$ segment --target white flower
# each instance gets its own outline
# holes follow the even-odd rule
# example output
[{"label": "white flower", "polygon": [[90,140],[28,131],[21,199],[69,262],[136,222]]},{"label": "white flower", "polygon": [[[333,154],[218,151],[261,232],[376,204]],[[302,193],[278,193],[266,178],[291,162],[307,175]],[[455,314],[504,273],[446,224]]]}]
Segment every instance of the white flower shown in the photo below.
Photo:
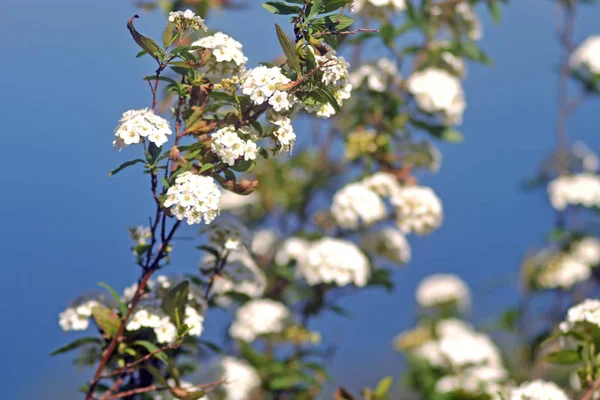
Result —
[{"label": "white flower", "polygon": [[594,237],[584,237],[571,245],[570,254],[577,260],[590,266],[597,266],[600,262],[600,240]]},{"label": "white flower", "polygon": [[572,69],[577,70],[585,74],[598,75],[600,74],[600,35],[595,35],[587,38],[581,43],[571,55],[569,59],[569,64]]},{"label": "white flower", "polygon": [[393,197],[397,195],[402,189],[396,178],[391,173],[383,172],[376,172],[376,173],[366,178],[362,181],[365,186],[382,196],[389,197]]},{"label": "white flower", "polygon": [[564,391],[555,384],[554,383],[541,380],[535,380],[530,382],[526,382],[511,391],[509,399],[512,400],[569,400],[569,398]]},{"label": "white flower", "polygon": [[[435,386],[436,392],[442,393],[459,392],[468,393],[472,395],[478,395],[485,394],[493,396],[498,392],[502,390],[501,382],[507,379],[507,372],[502,366],[478,366],[468,368],[455,375],[448,375],[443,377],[437,381]],[[491,398],[496,399],[496,397]]]},{"label": "white flower", "polygon": [[[337,57],[335,51],[331,50],[322,56],[316,55],[315,58],[322,71],[321,81],[333,94],[339,106],[342,106],[344,100],[349,99],[351,95],[352,86],[349,82],[349,74],[348,69],[350,65],[343,57]],[[314,113],[321,118],[328,118],[335,114],[335,109],[328,103],[317,103],[305,104],[305,109],[310,113]]]},{"label": "white flower", "polygon": [[229,335],[233,338],[242,340],[248,342],[253,342],[258,336],[268,334],[277,333],[289,326],[292,317],[290,311],[282,303],[268,299],[258,299],[247,302],[236,311],[234,321],[229,329]]},{"label": "white flower", "polygon": [[205,31],[208,29],[204,21],[201,17],[196,15],[192,10],[188,9],[184,11],[178,11],[170,12],[168,20],[172,23],[178,28],[182,30],[191,29],[197,30],[201,29]]},{"label": "white flower", "polygon": [[441,54],[441,59],[459,76],[463,76],[466,72],[466,65],[464,60],[459,57],[448,51],[443,51]]},{"label": "white flower", "polygon": [[462,87],[459,79],[455,76],[442,69],[434,68],[430,68],[413,73],[407,80],[407,86],[409,91],[414,97],[420,109],[428,113],[442,113],[444,124],[451,125],[461,124],[462,117],[466,104]]},{"label": "white flower", "polygon": [[563,332],[566,333],[573,329],[578,323],[588,323],[600,327],[600,300],[592,299],[587,299],[582,302],[570,308],[567,312],[566,320],[559,325],[559,329]]},{"label": "white flower", "polygon": [[187,325],[190,329],[188,334],[192,336],[200,336],[203,330],[204,316],[200,313],[194,308],[186,305],[185,312],[185,317],[183,323]]},{"label": "white flower", "polygon": [[542,269],[537,277],[537,283],[540,287],[548,289],[557,288],[570,289],[573,285],[586,280],[591,276],[591,270],[589,265],[568,254],[560,253],[547,258],[549,259],[542,265]]},{"label": "white flower", "polygon": [[215,247],[230,250],[237,250],[248,247],[250,243],[250,235],[246,227],[236,218],[226,215],[225,215],[218,218],[215,223],[210,225],[202,230],[202,233],[207,233],[209,242]]},{"label": "white flower", "polygon": [[311,244],[306,240],[301,238],[293,237],[285,240],[275,255],[275,263],[279,265],[286,265],[292,261],[298,261],[304,258],[306,255]]},{"label": "white flower", "polygon": [[361,245],[366,251],[371,252],[386,258],[391,261],[402,265],[409,262],[411,259],[411,249],[410,245],[403,234],[398,230],[390,227],[386,227],[379,231],[373,233],[369,232],[362,236]]},{"label": "white flower", "polygon": [[231,166],[233,166],[237,160],[242,157],[246,160],[255,159],[259,149],[254,142],[244,140],[238,135],[234,126],[230,125],[220,129],[213,133],[211,139],[211,149],[223,162]]},{"label": "white flower", "polygon": [[188,224],[196,224],[203,221],[207,224],[213,221],[219,213],[219,201],[221,193],[215,183],[213,178],[194,174],[190,172],[184,172],[177,177],[174,185],[168,189],[164,206],[169,207],[178,220],[186,218]]},{"label": "white flower", "polygon": [[441,225],[443,218],[443,211],[442,204],[440,200],[431,188],[418,186],[403,186],[400,190],[392,194],[391,203],[395,208],[397,224],[402,232],[407,233],[413,232],[419,235],[425,235],[436,229]]},{"label": "white flower", "polygon": [[348,229],[357,229],[360,222],[367,225],[377,222],[385,218],[386,214],[386,210],[385,205],[379,195],[361,183],[352,183],[347,185],[335,194],[333,198],[333,203],[330,210],[335,220],[340,227]]},{"label": "white flower", "polygon": [[137,143],[146,138],[160,148],[168,140],[167,136],[172,134],[169,122],[163,118],[154,114],[154,111],[150,109],[143,109],[139,110],[130,110],[124,113],[119,121],[119,123],[115,130],[115,139],[113,146],[119,150],[128,145]]},{"label": "white flower", "polygon": [[192,43],[192,46],[199,46],[211,50],[211,56],[204,68],[207,72],[209,77],[217,79],[234,75],[238,75],[245,72],[245,65],[248,60],[244,55],[242,51],[242,44],[222,32],[218,32],[213,35],[202,38]]},{"label": "white flower", "polygon": [[375,12],[372,8],[376,8],[389,7],[393,11],[403,11],[406,7],[405,0],[354,0],[352,4],[351,11],[355,13],[364,12]]},{"label": "white flower", "polygon": [[370,276],[370,269],[369,262],[365,255],[352,242],[327,237],[311,244],[305,257],[299,259],[297,270],[300,275],[302,275],[309,285],[316,285],[320,283],[334,283],[339,286],[344,286],[353,283],[359,287],[365,286]]},{"label": "white flower", "polygon": [[556,209],[560,211],[564,210],[568,205],[590,207],[598,207],[600,204],[600,178],[596,175],[588,173],[583,173],[575,175],[564,175],[555,179],[548,184],[547,190],[552,206]]},{"label": "white flower", "polygon": [[457,276],[453,274],[433,274],[423,280],[417,288],[416,293],[417,303],[422,307],[432,307],[449,303],[455,302],[459,308],[463,309],[468,307],[470,303],[470,294],[469,289],[465,282]]},{"label": "white flower", "polygon": [[382,93],[386,91],[388,87],[388,83],[399,79],[399,74],[395,63],[391,60],[387,58],[382,58],[377,61],[376,66],[370,65],[363,65],[351,73],[349,81],[354,89],[359,88],[365,80],[367,83],[367,87],[373,91]]},{"label": "white flower", "polygon": [[472,6],[467,2],[460,2],[455,6],[455,10],[456,16],[460,18],[460,23],[466,27],[467,35],[471,40],[480,40],[482,37],[482,26],[480,21],[477,15],[473,10]]},{"label": "white flower", "polygon": [[255,232],[251,244],[251,248],[253,253],[260,256],[271,255],[274,251],[274,245],[278,242],[279,238],[276,232],[272,230],[268,229],[262,229]]},{"label": "white flower", "polygon": [[76,301],[69,307],[59,314],[59,326],[65,331],[79,331],[86,330],[89,326],[89,320],[92,315],[93,308],[102,305],[100,302],[94,299],[84,298]]},{"label": "white flower", "polygon": [[273,123],[276,127],[273,134],[279,145],[282,151],[287,151],[291,152],[296,139],[296,136],[293,127],[291,123],[291,119],[286,117],[275,114],[269,114],[268,118],[269,122]]},{"label": "white flower", "polygon": [[246,400],[250,398],[253,390],[260,386],[261,380],[256,370],[249,364],[246,361],[231,357],[224,357],[220,359],[218,367],[220,375],[225,379],[225,383],[220,388],[224,395],[224,400]]},{"label": "white flower", "polygon": [[164,318],[158,326],[154,329],[157,339],[157,343],[173,343],[177,337],[177,330],[174,324],[172,324],[168,318]]},{"label": "white flower", "polygon": [[241,87],[242,93],[249,96],[254,104],[259,105],[264,103],[273,96],[277,98],[273,102],[269,101],[270,105],[276,104],[277,111],[282,111],[291,109],[296,100],[294,96],[288,94],[280,90],[280,85],[286,85],[292,81],[284,75],[279,67],[272,67],[260,66],[246,72],[241,80]]}]

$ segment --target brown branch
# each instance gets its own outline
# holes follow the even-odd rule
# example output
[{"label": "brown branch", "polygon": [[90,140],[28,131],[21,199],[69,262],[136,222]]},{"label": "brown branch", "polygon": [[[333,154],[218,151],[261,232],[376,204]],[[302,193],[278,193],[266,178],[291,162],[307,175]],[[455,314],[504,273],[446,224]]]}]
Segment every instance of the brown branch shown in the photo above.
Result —
[{"label": "brown branch", "polygon": [[366,28],[360,28],[352,31],[328,31],[320,32],[314,35],[314,37],[319,37],[327,35],[350,35],[355,34],[361,32],[367,32],[376,33],[380,31],[378,29]]},{"label": "brown branch", "polygon": [[581,398],[581,400],[592,400],[594,395],[600,388],[600,378],[599,378],[594,381],[593,381],[591,386],[586,390]]},{"label": "brown branch", "polygon": [[109,390],[108,390],[101,396],[99,400],[108,400],[110,397],[111,393],[116,392],[120,385],[121,385],[125,378],[124,376],[120,376],[114,383]]},{"label": "brown branch", "polygon": [[151,358],[157,354],[178,348],[182,343],[173,343],[173,344],[165,346],[149,353],[146,355],[130,363],[119,369],[109,373],[102,375],[102,379],[117,376],[124,373],[132,372],[135,366],[140,364],[146,361]]},{"label": "brown branch", "polygon": [[[168,390],[168,387],[160,387],[156,385],[152,385],[144,387],[132,389],[124,392],[117,393],[108,398],[108,400],[117,399],[139,394],[155,391],[161,391]],[[223,383],[227,383],[225,379],[222,378],[217,381],[205,384],[197,385],[194,386],[190,389],[202,389],[205,393],[209,393],[214,390]],[[189,390],[188,388],[183,390]]]}]

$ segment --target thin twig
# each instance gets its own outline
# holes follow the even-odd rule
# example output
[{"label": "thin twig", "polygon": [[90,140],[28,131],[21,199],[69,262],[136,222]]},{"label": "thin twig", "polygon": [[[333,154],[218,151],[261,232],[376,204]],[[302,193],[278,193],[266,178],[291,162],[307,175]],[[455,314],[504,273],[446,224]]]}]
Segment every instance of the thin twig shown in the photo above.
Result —
[{"label": "thin twig", "polygon": [[127,373],[132,371],[134,367],[146,361],[151,358],[157,354],[178,348],[182,343],[174,343],[169,345],[168,345],[151,352],[144,356],[130,363],[119,369],[109,373],[102,375],[102,378],[108,378],[120,375],[120,374]]},{"label": "thin twig", "polygon": [[599,378],[594,381],[593,382],[591,386],[586,390],[581,398],[581,400],[592,400],[594,396],[594,395],[600,388],[600,378]]}]

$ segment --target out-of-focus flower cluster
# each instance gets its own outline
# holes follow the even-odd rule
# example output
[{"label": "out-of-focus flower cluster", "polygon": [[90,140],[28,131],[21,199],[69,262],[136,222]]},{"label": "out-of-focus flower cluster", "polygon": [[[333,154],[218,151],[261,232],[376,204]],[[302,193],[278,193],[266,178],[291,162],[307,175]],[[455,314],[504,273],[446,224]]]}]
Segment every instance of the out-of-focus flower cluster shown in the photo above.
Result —
[{"label": "out-of-focus flower cluster", "polygon": [[136,144],[146,139],[160,147],[167,142],[169,136],[172,132],[168,121],[161,117],[154,114],[153,110],[147,109],[142,109],[138,110],[131,110],[124,112],[115,131],[115,139],[112,145],[119,150],[131,144]]},{"label": "out-of-focus flower cluster", "polygon": [[569,400],[569,398],[565,392],[555,384],[551,382],[540,380],[535,380],[530,382],[526,382],[522,384],[517,388],[513,389],[510,393],[509,400]]},{"label": "out-of-focus flower cluster", "polygon": [[574,175],[565,175],[557,178],[550,182],[547,189],[551,205],[560,212],[570,206],[600,207],[600,177],[594,174],[586,173],[581,173]]},{"label": "out-of-focus flower cluster", "polygon": [[404,10],[406,7],[405,0],[354,0],[351,7],[351,12],[358,13],[378,16],[385,15],[385,11],[396,11],[396,12]]},{"label": "out-of-focus flower cluster", "polygon": [[229,334],[232,338],[242,340],[246,342],[253,342],[258,337],[262,335],[273,334],[281,332],[292,323],[292,315],[289,309],[282,303],[268,299],[258,299],[247,302],[236,310],[234,320],[229,329]]},{"label": "out-of-focus flower cluster", "polygon": [[569,66],[574,70],[583,74],[587,77],[592,77],[600,75],[600,35],[595,35],[587,38],[574,50],[569,59]]},{"label": "out-of-focus flower cluster", "polygon": [[171,213],[179,220],[186,219],[188,224],[197,224],[203,221],[208,225],[215,219],[219,212],[219,201],[221,193],[213,178],[194,174],[191,172],[184,172],[175,178],[175,184],[168,189],[164,203],[164,206],[170,208]]},{"label": "out-of-focus flower cluster", "polygon": [[350,78],[350,82],[353,88],[356,89],[366,82],[366,86],[373,91],[382,93],[388,90],[389,86],[401,79],[395,63],[391,60],[387,58],[382,58],[377,61],[375,65],[363,64],[351,73]]},{"label": "out-of-focus flower cluster", "polygon": [[468,287],[465,282],[456,275],[452,274],[433,274],[424,279],[417,288],[416,293],[417,302],[421,307],[428,308],[449,305],[455,305],[458,309],[463,310],[469,307],[470,303],[470,292]]}]

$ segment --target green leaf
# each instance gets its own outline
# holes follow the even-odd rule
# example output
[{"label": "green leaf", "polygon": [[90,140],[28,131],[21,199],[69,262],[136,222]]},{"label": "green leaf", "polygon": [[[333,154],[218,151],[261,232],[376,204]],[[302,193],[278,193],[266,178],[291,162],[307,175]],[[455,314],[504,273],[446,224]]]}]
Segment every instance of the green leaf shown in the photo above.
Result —
[{"label": "green leaf", "polygon": [[189,281],[183,281],[169,290],[162,302],[161,307],[170,318],[177,328],[182,324],[185,314],[185,308],[188,302],[189,286]]},{"label": "green leaf", "polygon": [[269,389],[274,390],[282,390],[289,389],[303,382],[305,377],[301,374],[291,374],[286,376],[280,376],[272,378],[268,383]]},{"label": "green leaf", "polygon": [[151,39],[142,35],[137,31],[135,29],[133,23],[134,18],[139,18],[139,15],[135,15],[131,18],[130,18],[127,24],[127,27],[131,34],[135,42],[144,50],[154,58],[158,61],[163,53],[158,44]]},{"label": "green leaf", "polygon": [[334,11],[339,9],[349,4],[350,0],[329,0],[324,6],[320,12],[322,13],[326,13]]},{"label": "green leaf", "polygon": [[349,311],[342,307],[334,304],[326,308],[334,313],[345,317],[351,317],[351,315]]},{"label": "green leaf", "polygon": [[278,38],[283,51],[287,58],[289,65],[296,71],[299,76],[301,75],[301,71],[300,60],[294,46],[283,30],[279,25],[275,24],[277,35]]},{"label": "green leaf", "polygon": [[581,359],[579,353],[574,350],[562,350],[554,352],[548,354],[543,358],[550,363],[561,364],[566,364],[564,365],[580,363]]},{"label": "green leaf", "polygon": [[256,163],[254,160],[241,160],[241,161],[237,163],[233,166],[231,168],[236,171],[239,172],[246,172],[251,170],[255,167]]},{"label": "green leaf", "polygon": [[125,316],[127,314],[128,308],[122,301],[120,297],[116,291],[111,287],[107,284],[103,282],[99,282],[98,285],[108,290],[109,291],[116,302],[118,306],[121,316]]},{"label": "green leaf", "polygon": [[389,376],[384,378],[379,382],[374,391],[374,400],[380,400],[384,398],[389,392],[391,388],[393,381],[392,377]]},{"label": "green leaf", "polygon": [[492,64],[492,60],[473,42],[462,42],[457,44],[457,49],[456,47],[457,52],[465,57],[474,61],[489,65]]},{"label": "green leaf", "polygon": [[317,93],[323,96],[327,101],[334,109],[336,113],[340,113],[341,109],[339,103],[329,88],[321,84],[318,88]]},{"label": "green leaf", "polygon": [[262,4],[263,8],[272,13],[277,14],[283,15],[298,14],[302,11],[302,8],[297,6],[291,6],[286,4],[282,2],[274,2],[270,1],[272,2],[267,2]]},{"label": "green leaf", "polygon": [[114,175],[128,167],[136,164],[142,162],[140,163],[145,163],[145,160],[140,159],[136,159],[134,160],[125,162],[118,167],[109,172],[109,177]]},{"label": "green leaf", "polygon": [[212,351],[218,354],[224,355],[225,353],[222,348],[217,345],[214,343],[206,340],[200,339],[198,339],[198,342],[202,345],[207,347]]},{"label": "green leaf", "polygon": [[310,2],[308,6],[307,6],[305,14],[307,19],[310,20],[312,19],[319,14],[320,14],[324,6],[323,5],[323,0],[313,0],[311,4]]},{"label": "green leaf", "polygon": [[51,353],[50,352],[50,356],[53,356],[71,351],[88,344],[95,344],[102,345],[102,340],[98,338],[94,337],[85,337],[76,340],[64,346],[59,348]]},{"label": "green leaf", "polygon": [[331,32],[337,32],[343,30],[351,25],[356,21],[352,18],[344,15],[330,15],[315,19],[312,23],[313,26],[319,29],[324,30]]},{"label": "green leaf", "polygon": [[121,320],[117,314],[113,312],[110,308],[101,305],[97,305],[92,310],[92,316],[95,322],[98,326],[103,332],[105,337],[108,339],[112,338],[117,332],[121,322]]},{"label": "green leaf", "polygon": [[461,142],[465,139],[464,138],[462,134],[456,130],[451,128],[447,128],[440,132],[439,138],[445,141],[450,142],[456,143],[457,142]]},{"label": "green leaf", "polygon": [[166,27],[163,33],[162,40],[165,51],[170,46],[175,38],[175,35],[172,23],[169,22]]},{"label": "green leaf", "polygon": [[392,44],[395,34],[394,27],[390,23],[386,23],[381,27],[380,32],[381,37],[385,44],[388,45]]},{"label": "green leaf", "polygon": [[263,366],[270,362],[268,358],[263,354],[259,352],[254,349],[248,344],[242,341],[240,343],[240,350],[242,355],[250,364],[259,369]]},{"label": "green leaf", "polygon": [[144,364],[144,369],[146,369],[156,380],[158,382],[164,387],[166,388],[170,388],[166,378],[163,376],[159,369],[154,366],[150,364]]},{"label": "green leaf", "polygon": [[493,0],[489,0],[487,3],[490,12],[495,23],[499,23],[501,18],[501,10],[499,5],[497,1]]},{"label": "green leaf", "polygon": [[133,342],[133,345],[138,345],[144,347],[149,353],[156,352],[157,352],[154,356],[155,357],[160,360],[167,364],[169,363],[169,359],[166,353],[163,351],[158,352],[156,351],[160,350],[158,349],[160,348],[151,342],[146,340],[138,340]]},{"label": "green leaf", "polygon": [[214,164],[210,163],[206,163],[202,165],[198,172],[200,174],[208,170],[214,166]]},{"label": "green leaf", "polygon": [[389,293],[394,289],[394,285],[391,279],[391,271],[384,269],[378,269],[373,272],[367,286],[381,286],[385,288]]}]

